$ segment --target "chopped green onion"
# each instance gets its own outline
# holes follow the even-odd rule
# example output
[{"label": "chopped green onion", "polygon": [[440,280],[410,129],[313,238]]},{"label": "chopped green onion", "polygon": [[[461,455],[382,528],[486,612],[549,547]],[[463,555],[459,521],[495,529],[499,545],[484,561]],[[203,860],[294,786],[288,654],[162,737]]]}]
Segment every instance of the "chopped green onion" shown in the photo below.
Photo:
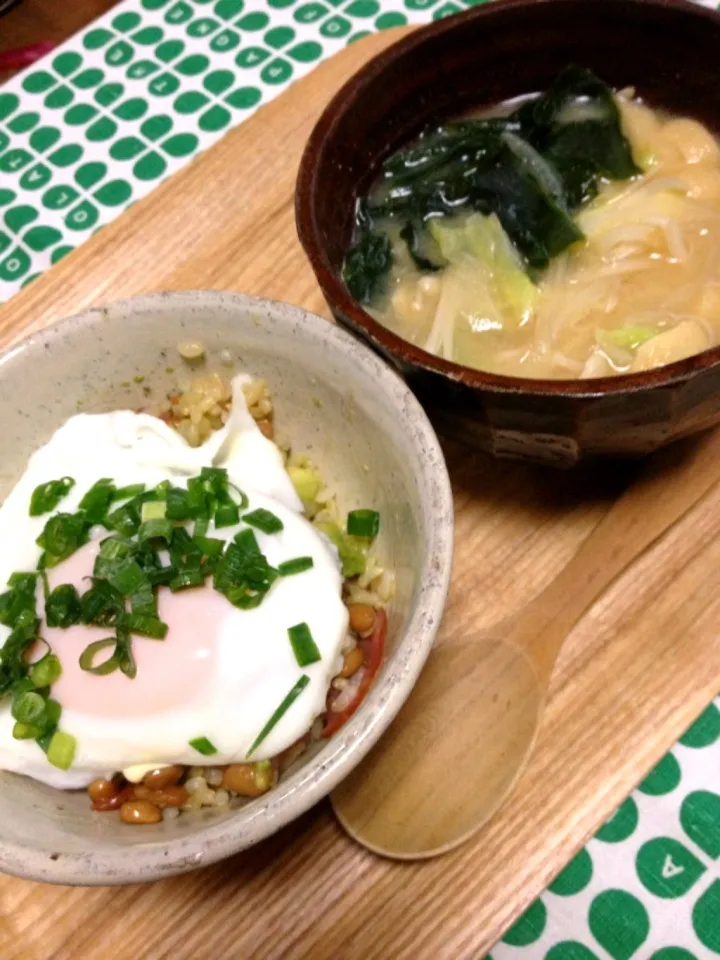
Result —
[{"label": "chopped green onion", "polygon": [[131,633],[136,634],[150,638],[162,640],[167,636],[168,630],[168,625],[163,622],[156,616],[143,613],[134,613],[125,614],[122,619],[123,626]]},{"label": "chopped green onion", "polygon": [[113,502],[124,500],[130,500],[142,495],[145,491],[145,484],[142,483],[138,484],[130,485],[114,490],[112,497]]},{"label": "chopped green onion", "polygon": [[166,517],[173,520],[182,521],[193,519],[193,515],[189,505],[188,492],[179,488],[171,488],[167,491],[166,504]]},{"label": "chopped green onion", "polygon": [[36,688],[42,688],[51,686],[62,675],[62,667],[59,659],[55,654],[48,653],[38,661],[31,666],[29,672],[29,677]]},{"label": "chopped green onion", "polygon": [[93,523],[99,523],[103,521],[112,502],[115,489],[113,481],[107,477],[96,482],[86,493],[80,501],[79,509],[84,512],[89,522]]},{"label": "chopped green onion", "polygon": [[262,602],[264,598],[264,593],[252,590],[244,586],[231,588],[224,594],[231,604],[240,609],[248,610],[257,608]]},{"label": "chopped green onion", "polygon": [[178,572],[168,584],[172,592],[176,592],[187,588],[205,585],[206,573],[200,569],[186,569]]},{"label": "chopped green onion", "polygon": [[121,563],[134,557],[139,547],[136,543],[128,539],[116,535],[103,541],[94,565],[93,574],[96,578],[105,579],[116,570]]},{"label": "chopped green onion", "polygon": [[307,675],[303,674],[278,707],[272,715],[255,740],[246,755],[246,759],[250,757],[266,738],[292,705],[297,698],[310,682],[310,678]]},{"label": "chopped green onion", "polygon": [[195,520],[193,532],[193,539],[197,540],[198,538],[203,537],[207,534],[209,527],[209,517],[203,517]]},{"label": "chopped green onion", "polygon": [[348,515],[347,520],[347,531],[349,535],[372,539],[378,535],[380,524],[380,516],[378,512],[367,509],[351,511]]},{"label": "chopped green onion", "polygon": [[226,490],[228,485],[228,474],[226,468],[212,467],[201,467],[200,479],[205,481],[207,489],[216,494],[220,493]]},{"label": "chopped green onion", "polygon": [[19,698],[24,692],[30,692],[35,690],[34,685],[28,676],[24,676],[13,684],[12,692],[15,699]]},{"label": "chopped green onion", "polygon": [[252,530],[245,529],[237,533],[233,539],[233,544],[242,550],[244,555],[248,557],[263,557],[258,544],[256,536]]},{"label": "chopped green onion", "polygon": [[34,609],[24,609],[19,613],[14,622],[12,631],[5,641],[0,654],[0,696],[6,694],[12,690],[14,696],[18,695],[24,690],[33,690],[33,684],[27,677],[28,666],[25,658],[26,654],[35,642],[40,621],[35,615]]},{"label": "chopped green onion", "polygon": [[48,568],[53,567],[69,557],[87,542],[87,532],[90,526],[84,516],[80,514],[67,514],[59,513],[52,516],[47,522],[43,531],[37,542],[44,550],[42,568]]},{"label": "chopped green onion", "polygon": [[140,525],[140,512],[136,500],[130,500],[121,507],[108,514],[103,524],[109,529],[113,530],[126,537],[132,537],[137,531]]},{"label": "chopped green onion", "polygon": [[137,666],[132,651],[131,640],[130,633],[124,627],[118,626],[117,631],[117,642],[115,654],[118,660],[119,669],[130,679],[134,679],[137,672]]},{"label": "chopped green onion", "polygon": [[153,616],[157,616],[157,599],[151,583],[148,581],[130,597],[131,608],[133,613]]},{"label": "chopped green onion", "polygon": [[66,629],[80,621],[82,613],[82,605],[76,588],[70,584],[63,584],[54,588],[48,597],[45,604],[46,622],[49,627],[58,627]]},{"label": "chopped green onion", "polygon": [[47,758],[50,763],[60,769],[65,770],[69,769],[72,764],[75,755],[76,747],[76,741],[74,737],[61,731],[56,731],[51,740],[47,750]]},{"label": "chopped green onion", "polygon": [[225,546],[225,542],[217,538],[208,538],[194,534],[193,541],[201,551],[203,556],[209,558],[219,557],[222,553]]},{"label": "chopped green onion", "polygon": [[245,523],[258,529],[262,532],[268,534],[273,534],[281,531],[285,528],[283,522],[273,513],[263,508],[259,508],[249,513],[244,514],[242,518]]},{"label": "chopped green onion", "polygon": [[189,741],[189,745],[199,753],[205,756],[210,756],[217,753],[216,747],[205,737],[200,737]]},{"label": "chopped green onion", "polygon": [[81,622],[85,624],[93,624],[99,626],[107,626],[114,625],[125,606],[123,596],[105,580],[98,578],[93,578],[93,585],[81,598]]},{"label": "chopped green onion", "polygon": [[161,518],[156,518],[145,521],[141,524],[137,535],[140,542],[152,539],[163,539],[169,542],[173,531],[173,524],[169,519]]},{"label": "chopped green onion", "polygon": [[40,694],[34,691],[27,691],[22,693],[14,698],[11,710],[11,714],[14,719],[22,723],[42,725],[45,712],[45,698]]},{"label": "chopped green onion", "polygon": [[43,709],[36,719],[29,722],[18,719],[13,728],[13,738],[18,739],[36,739],[41,747],[45,750],[57,728],[62,710],[58,702],[51,698],[43,699]]},{"label": "chopped green onion", "polygon": [[160,500],[148,501],[143,503],[141,509],[141,519],[144,523],[148,521],[163,519],[166,517],[167,505],[165,501]]},{"label": "chopped green onion", "polygon": [[28,656],[34,644],[39,641],[49,650],[49,646],[37,636],[40,623],[36,613],[37,591],[37,574],[13,573],[8,580],[8,591],[0,596],[0,622],[11,629],[0,650],[0,699],[10,694],[12,698],[11,715],[22,726],[17,729],[26,738],[33,732],[30,728],[39,728],[40,735],[46,728],[47,681],[51,678],[51,672],[39,678],[40,682],[36,684],[29,674],[35,666],[28,662]]},{"label": "chopped green onion", "polygon": [[18,603],[22,601],[22,594],[18,595],[14,590],[8,590],[6,593],[0,594],[0,623],[7,627],[11,627],[15,618],[16,610]]},{"label": "chopped green onion", "polygon": [[44,728],[38,726],[17,721],[13,726],[12,735],[14,739],[23,740],[27,739],[34,740],[41,736]]},{"label": "chopped green onion", "polygon": [[304,667],[320,661],[321,655],[307,624],[303,622],[288,629],[288,633],[290,641],[298,666]]},{"label": "chopped green onion", "polygon": [[193,518],[209,516],[211,509],[211,503],[212,495],[206,488],[202,479],[199,477],[188,480],[187,489],[187,496],[188,508]]},{"label": "chopped green onion", "polygon": [[10,588],[7,592],[0,595],[0,623],[9,627],[14,627],[19,616],[25,611],[31,611],[34,615],[36,607],[36,594],[37,574],[29,574],[13,573],[9,579],[8,584]]},{"label": "chopped green onion", "polygon": [[47,698],[45,709],[46,729],[52,729],[56,728],[59,722],[62,711],[60,703],[52,698]]},{"label": "chopped green onion", "polygon": [[116,535],[107,538],[101,542],[99,554],[104,560],[111,561],[122,559],[135,553],[136,548],[135,544],[131,541]]},{"label": "chopped green onion", "polygon": [[144,542],[136,542],[135,559],[141,567],[146,573],[162,565],[157,553],[156,547],[151,544]]},{"label": "chopped green onion", "polygon": [[47,753],[48,748],[53,736],[57,729],[62,712],[62,707],[55,699],[48,698],[46,704],[44,729],[41,736],[37,736],[37,741],[42,750]]},{"label": "chopped green onion", "polygon": [[165,585],[169,585],[176,575],[176,569],[173,565],[165,566],[146,572],[149,582],[152,586]]},{"label": "chopped green onion", "polygon": [[194,543],[192,538],[184,527],[179,526],[174,529],[172,539],[170,545],[170,552],[175,562],[182,562],[186,557],[193,556],[201,556],[201,551],[198,546]]},{"label": "chopped green onion", "polygon": [[314,564],[312,557],[306,556],[296,558],[280,563],[277,569],[281,576],[288,576],[298,574],[312,568]]},{"label": "chopped green onion", "polygon": [[213,581],[215,589],[224,594],[232,604],[242,609],[252,609],[258,605],[279,575],[277,570],[270,566],[260,550],[253,529],[247,528],[239,532],[229,545],[215,567]]},{"label": "chopped green onion", "polygon": [[10,577],[7,584],[11,589],[34,594],[36,581],[36,574],[32,573],[26,573],[14,572]]},{"label": "chopped green onion", "polygon": [[130,596],[136,592],[147,583],[147,578],[144,572],[137,562],[131,557],[127,557],[118,563],[114,569],[108,573],[106,578],[113,587],[125,596]]},{"label": "chopped green onion", "polygon": [[11,626],[14,619],[14,607],[18,599],[15,591],[10,590],[0,595],[0,623],[7,626]]},{"label": "chopped green onion", "polygon": [[[13,633],[20,634],[25,637],[34,639],[39,625],[39,620],[35,615],[35,608],[22,610],[15,621]],[[2,649],[5,651],[5,645]]]},{"label": "chopped green onion", "polygon": [[[202,564],[202,551],[189,535],[185,527],[175,527],[169,546],[170,560],[176,571],[176,575],[188,571],[199,572]],[[196,585],[197,581],[193,580],[192,585]]]},{"label": "chopped green onion", "polygon": [[117,657],[114,653],[110,657],[98,664],[95,663],[96,655],[102,651],[111,647],[115,648],[117,644],[116,638],[112,637],[92,642],[82,653],[79,658],[79,666],[85,671],[98,676],[106,675],[111,673],[118,668],[119,664]]},{"label": "chopped green onion", "polygon": [[246,509],[249,503],[249,500],[246,494],[235,485],[229,482],[228,489],[233,489],[239,497],[240,501],[238,505],[240,510]]},{"label": "chopped green onion", "polygon": [[336,547],[341,562],[343,577],[348,578],[360,575],[365,572],[367,561],[361,545],[357,540],[342,531],[338,525],[333,522],[323,522],[317,524],[317,528],[321,530]]},{"label": "chopped green onion", "polygon": [[66,477],[59,480],[50,481],[35,488],[31,497],[29,516],[34,517],[53,511],[59,503],[69,492],[75,484],[74,478]]},{"label": "chopped green onion", "polygon": [[240,516],[238,506],[232,502],[227,502],[219,505],[216,510],[214,518],[214,522],[216,529],[238,525]]}]

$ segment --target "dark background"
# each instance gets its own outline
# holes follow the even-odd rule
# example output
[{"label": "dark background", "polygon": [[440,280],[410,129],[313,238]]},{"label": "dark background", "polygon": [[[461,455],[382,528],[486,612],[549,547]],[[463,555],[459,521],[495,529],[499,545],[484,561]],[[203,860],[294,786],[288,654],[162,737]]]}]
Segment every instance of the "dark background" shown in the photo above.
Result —
[{"label": "dark background", "polygon": [[[48,41],[58,44],[63,41],[114,6],[119,0],[23,0],[15,5],[8,4],[8,0],[0,0],[0,53]],[[12,74],[7,71],[0,73],[0,83],[8,79]],[[1,12],[6,6],[12,7],[6,14]]]}]

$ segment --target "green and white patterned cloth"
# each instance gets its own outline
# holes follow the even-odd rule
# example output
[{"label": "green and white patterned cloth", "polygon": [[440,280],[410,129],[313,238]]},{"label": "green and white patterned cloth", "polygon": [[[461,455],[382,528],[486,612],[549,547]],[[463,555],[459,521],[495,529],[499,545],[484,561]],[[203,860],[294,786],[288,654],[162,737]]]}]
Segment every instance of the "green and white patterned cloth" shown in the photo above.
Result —
[{"label": "green and white patterned cloth", "polygon": [[702,960],[720,956],[720,712],[717,701],[708,708],[604,826],[512,928],[492,952],[492,960],[677,960]]},{"label": "green and white patterned cloth", "polygon": [[275,0],[126,0],[52,55],[0,88],[0,219],[0,303],[102,227],[209,146],[325,58],[369,32],[446,16],[472,4],[439,0]]},{"label": "green and white patterned cloth", "polygon": [[[444,17],[472,4],[473,0],[126,0],[50,56],[0,89],[0,303],[8,298],[239,123],[315,65],[367,32]],[[492,960],[709,960],[720,955],[720,699],[710,707],[602,829],[492,951]]]}]

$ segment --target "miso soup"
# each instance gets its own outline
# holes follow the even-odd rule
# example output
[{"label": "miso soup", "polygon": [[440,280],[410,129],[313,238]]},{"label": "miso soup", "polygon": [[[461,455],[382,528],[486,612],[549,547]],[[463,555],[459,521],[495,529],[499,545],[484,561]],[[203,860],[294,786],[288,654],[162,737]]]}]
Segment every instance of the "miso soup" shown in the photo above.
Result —
[{"label": "miso soup", "polygon": [[586,379],[647,370],[697,354],[720,342],[720,150],[713,134],[695,120],[654,111],[627,90],[616,93],[589,71],[574,67],[563,72],[547,92],[486,114],[437,125],[387,160],[369,194],[358,202],[354,237],[342,271],[350,291],[375,318],[404,339],[459,364],[502,375],[531,378]]}]

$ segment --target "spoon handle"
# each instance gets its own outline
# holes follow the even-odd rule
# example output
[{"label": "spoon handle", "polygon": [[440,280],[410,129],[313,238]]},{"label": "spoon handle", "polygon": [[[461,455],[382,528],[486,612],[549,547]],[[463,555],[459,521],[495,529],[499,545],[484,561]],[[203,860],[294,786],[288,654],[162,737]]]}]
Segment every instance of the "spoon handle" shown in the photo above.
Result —
[{"label": "spoon handle", "polygon": [[618,499],[590,534],[558,577],[533,601],[527,606],[511,626],[509,639],[527,650],[541,678],[547,681],[562,643],[577,621],[619,575],[700,500],[720,480],[720,429],[687,443],[672,445],[653,456],[639,476]]}]

